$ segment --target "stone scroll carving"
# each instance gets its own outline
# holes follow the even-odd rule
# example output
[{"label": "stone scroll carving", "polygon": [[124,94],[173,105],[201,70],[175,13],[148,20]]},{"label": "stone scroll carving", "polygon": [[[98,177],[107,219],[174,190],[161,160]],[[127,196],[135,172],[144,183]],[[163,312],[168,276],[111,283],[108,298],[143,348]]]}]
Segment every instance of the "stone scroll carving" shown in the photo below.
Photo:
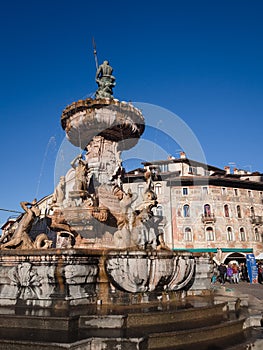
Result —
[{"label": "stone scroll carving", "polygon": [[187,257],[182,258],[177,256],[171,255],[161,257],[145,255],[138,252],[130,252],[126,255],[109,255],[106,264],[106,270],[112,283],[119,289],[134,293],[143,292],[150,292],[156,290],[164,290],[169,291],[182,289],[188,285],[192,278],[195,270],[195,264],[194,259]]},{"label": "stone scroll carving", "polygon": [[86,304],[92,301],[96,295],[96,284],[99,270],[97,263],[87,263],[79,264],[77,260],[73,258],[70,265],[66,261],[61,265],[56,263],[42,264],[41,263],[35,264],[27,262],[19,263],[11,268],[2,266],[0,268],[0,305],[16,305],[19,301],[28,306],[51,307],[55,299],[60,298],[68,301],[72,305]]},{"label": "stone scroll carving", "polygon": [[4,299],[6,304],[10,304],[15,303],[16,300],[22,300],[28,304],[32,303],[39,306],[46,307],[51,305],[50,297],[54,290],[55,286],[55,278],[54,276],[55,266],[34,266],[30,263],[24,262],[7,270],[3,267],[1,267],[1,279],[5,278],[6,282],[1,284],[0,293],[1,305]]}]

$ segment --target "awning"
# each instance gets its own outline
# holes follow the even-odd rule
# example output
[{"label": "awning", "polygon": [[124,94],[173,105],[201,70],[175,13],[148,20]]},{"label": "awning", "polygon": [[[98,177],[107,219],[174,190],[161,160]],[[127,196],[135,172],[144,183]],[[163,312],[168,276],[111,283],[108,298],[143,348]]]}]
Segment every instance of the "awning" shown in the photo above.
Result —
[{"label": "awning", "polygon": [[255,256],[255,259],[258,260],[263,260],[263,253],[262,251],[259,255]]},{"label": "awning", "polygon": [[[208,252],[213,253],[217,253],[217,249],[215,248],[188,248],[190,249],[184,248],[174,248],[171,250],[176,251],[185,251],[199,253],[197,252],[204,253]],[[220,248],[223,253],[253,253],[253,248]]]}]

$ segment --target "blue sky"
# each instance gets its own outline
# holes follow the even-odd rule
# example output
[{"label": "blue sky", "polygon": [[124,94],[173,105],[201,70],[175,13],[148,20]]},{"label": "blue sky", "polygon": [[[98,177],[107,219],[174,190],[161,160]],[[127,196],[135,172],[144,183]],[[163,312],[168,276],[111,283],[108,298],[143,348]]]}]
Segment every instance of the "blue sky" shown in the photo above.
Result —
[{"label": "blue sky", "polygon": [[[1,44],[0,67],[1,71],[0,88],[1,145],[0,208],[20,210],[19,201],[32,200],[36,195],[38,199],[54,191],[54,166],[57,153],[65,135],[60,125],[60,117],[63,110],[71,102],[91,96],[97,88],[94,78],[95,66],[92,48],[92,37],[96,39],[99,63],[107,58],[113,66],[117,84],[113,95],[120,100],[145,102],[165,108],[179,116],[192,130],[202,147],[208,163],[220,167],[234,163],[239,168],[263,171],[262,157],[263,141],[262,135],[263,125],[263,4],[262,0],[212,0],[114,1],[60,0],[16,1],[0,2],[0,32]],[[9,214],[0,211],[0,224]]]}]

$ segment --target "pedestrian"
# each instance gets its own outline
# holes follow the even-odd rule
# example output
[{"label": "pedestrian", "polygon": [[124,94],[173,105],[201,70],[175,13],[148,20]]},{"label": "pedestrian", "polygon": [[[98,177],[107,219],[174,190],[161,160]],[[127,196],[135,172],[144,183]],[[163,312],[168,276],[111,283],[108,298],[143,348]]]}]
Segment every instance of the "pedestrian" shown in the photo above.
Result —
[{"label": "pedestrian", "polygon": [[262,284],[263,280],[263,268],[261,264],[259,264],[258,267],[258,283]]},{"label": "pedestrian", "polygon": [[217,266],[214,262],[212,277],[211,278],[211,283],[214,284],[217,282],[218,271]]},{"label": "pedestrian", "polygon": [[249,282],[247,267],[245,263],[241,263],[240,266],[241,276],[241,280],[244,281]]},{"label": "pedestrian", "polygon": [[233,282],[237,284],[239,283],[239,266],[235,263],[234,262],[232,266],[233,274]]},{"label": "pedestrian", "polygon": [[225,265],[222,263],[221,263],[218,268],[219,272],[219,279],[221,284],[225,284],[227,270]]},{"label": "pedestrian", "polygon": [[233,280],[233,272],[232,265],[230,264],[228,264],[227,271],[227,278],[230,284],[232,284]]}]

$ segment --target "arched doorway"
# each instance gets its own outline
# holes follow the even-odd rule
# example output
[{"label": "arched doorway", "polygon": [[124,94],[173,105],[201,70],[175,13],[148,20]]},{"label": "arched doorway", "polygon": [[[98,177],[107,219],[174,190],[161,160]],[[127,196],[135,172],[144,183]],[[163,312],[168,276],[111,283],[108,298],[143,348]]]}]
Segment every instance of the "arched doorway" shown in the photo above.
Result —
[{"label": "arched doorway", "polygon": [[238,261],[236,262],[240,265],[242,263],[246,263],[246,255],[243,253],[233,252],[235,253],[232,253],[228,255],[227,256],[224,261],[224,264],[228,264],[231,261]]}]

